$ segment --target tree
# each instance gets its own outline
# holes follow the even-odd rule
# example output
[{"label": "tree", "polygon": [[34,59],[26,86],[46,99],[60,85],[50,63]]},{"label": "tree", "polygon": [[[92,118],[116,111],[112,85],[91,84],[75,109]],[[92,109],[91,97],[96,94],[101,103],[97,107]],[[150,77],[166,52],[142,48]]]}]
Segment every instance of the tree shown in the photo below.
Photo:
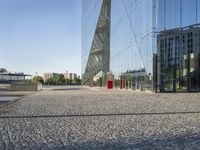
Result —
[{"label": "tree", "polygon": [[44,84],[44,81],[42,77],[40,76],[35,76],[32,78],[32,82],[35,83],[39,83]]},{"label": "tree", "polygon": [[48,79],[47,79],[45,83],[45,84],[50,85],[55,85],[55,82],[53,77],[52,77]]},{"label": "tree", "polygon": [[73,81],[72,79],[68,78],[67,80],[66,78],[67,85],[71,85]]},{"label": "tree", "polygon": [[66,80],[65,79],[64,75],[62,74],[60,74],[55,77],[56,84],[64,84]]},{"label": "tree", "polygon": [[65,78],[63,74],[58,74],[60,75],[57,75],[48,79],[46,82],[46,84],[53,85],[60,85],[65,84]]},{"label": "tree", "polygon": [[81,79],[80,79],[76,77],[74,79],[75,84],[81,84]]}]

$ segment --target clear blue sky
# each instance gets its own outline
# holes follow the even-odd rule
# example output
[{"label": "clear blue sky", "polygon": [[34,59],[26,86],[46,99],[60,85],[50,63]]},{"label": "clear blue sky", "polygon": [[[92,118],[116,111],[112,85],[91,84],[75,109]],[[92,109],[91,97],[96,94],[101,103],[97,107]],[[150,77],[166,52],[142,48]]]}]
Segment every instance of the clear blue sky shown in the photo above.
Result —
[{"label": "clear blue sky", "polygon": [[81,0],[0,0],[0,68],[5,68],[12,72],[22,72],[30,74],[35,75],[36,72],[41,75],[45,72],[64,72],[67,70],[70,72],[77,72],[79,75],[81,71]]}]

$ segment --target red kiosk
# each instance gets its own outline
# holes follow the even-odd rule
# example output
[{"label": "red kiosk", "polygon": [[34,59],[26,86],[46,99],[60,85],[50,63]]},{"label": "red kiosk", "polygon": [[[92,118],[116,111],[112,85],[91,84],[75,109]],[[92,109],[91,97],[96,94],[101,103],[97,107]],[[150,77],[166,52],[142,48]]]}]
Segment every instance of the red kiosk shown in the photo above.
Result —
[{"label": "red kiosk", "polygon": [[113,85],[114,75],[110,72],[109,72],[105,75],[107,75],[107,89],[113,89]]}]

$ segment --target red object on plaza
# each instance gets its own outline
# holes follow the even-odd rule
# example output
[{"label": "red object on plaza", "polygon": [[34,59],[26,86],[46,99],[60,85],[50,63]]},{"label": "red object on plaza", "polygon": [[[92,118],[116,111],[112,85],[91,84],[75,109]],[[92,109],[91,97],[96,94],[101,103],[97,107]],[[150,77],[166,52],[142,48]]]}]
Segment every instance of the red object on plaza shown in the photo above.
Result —
[{"label": "red object on plaza", "polygon": [[108,89],[112,89],[113,87],[113,81],[109,80],[107,82],[107,87]]}]

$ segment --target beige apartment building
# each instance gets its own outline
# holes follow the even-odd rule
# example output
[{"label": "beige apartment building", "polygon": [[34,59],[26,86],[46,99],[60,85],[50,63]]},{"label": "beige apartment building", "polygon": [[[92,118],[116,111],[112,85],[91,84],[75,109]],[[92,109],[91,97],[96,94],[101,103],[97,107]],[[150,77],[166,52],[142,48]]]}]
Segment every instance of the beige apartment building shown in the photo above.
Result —
[{"label": "beige apartment building", "polygon": [[68,79],[69,77],[68,71],[64,72],[66,73],[60,73],[64,75],[65,79]]},{"label": "beige apartment building", "polygon": [[43,74],[43,78],[45,82],[46,81],[51,78],[57,75],[57,73],[49,72],[47,72]]},{"label": "beige apartment building", "polygon": [[63,73],[58,73],[48,72],[44,73],[43,76],[44,81],[46,81],[50,78],[54,77],[59,74],[63,74],[65,78],[66,79],[70,79],[74,80],[75,78],[79,78],[80,80],[80,76],[75,73],[68,73],[68,71],[67,71]]}]

